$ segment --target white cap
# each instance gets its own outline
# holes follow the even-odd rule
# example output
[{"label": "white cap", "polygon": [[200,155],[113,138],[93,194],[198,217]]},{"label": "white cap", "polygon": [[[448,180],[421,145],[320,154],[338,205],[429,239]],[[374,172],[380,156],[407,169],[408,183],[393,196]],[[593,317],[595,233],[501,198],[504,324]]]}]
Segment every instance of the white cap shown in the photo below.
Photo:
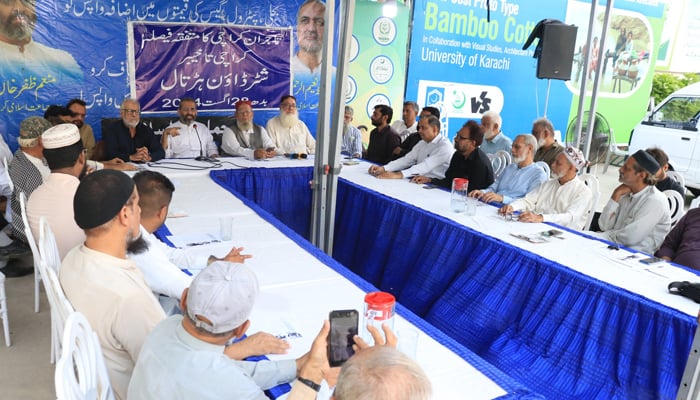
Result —
[{"label": "white cap", "polygon": [[[249,269],[243,265],[222,261],[216,261],[200,272],[194,279],[188,291],[186,305],[188,315],[197,327],[211,333],[216,334],[230,331],[242,325],[249,317],[258,294],[259,288],[256,275]],[[197,316],[206,318],[211,324],[201,320]]]},{"label": "white cap", "polygon": [[76,143],[81,140],[81,139],[78,127],[74,124],[70,123],[64,123],[52,127],[48,129],[41,135],[43,147],[46,149],[56,149],[66,147]]}]

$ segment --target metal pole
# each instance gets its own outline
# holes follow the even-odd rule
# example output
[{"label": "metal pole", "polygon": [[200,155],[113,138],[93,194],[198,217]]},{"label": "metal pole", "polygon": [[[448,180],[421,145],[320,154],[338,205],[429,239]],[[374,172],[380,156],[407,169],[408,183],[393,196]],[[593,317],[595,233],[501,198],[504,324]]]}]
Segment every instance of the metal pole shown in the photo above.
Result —
[{"label": "metal pole", "polygon": [[339,40],[338,55],[335,81],[337,85],[333,94],[333,105],[331,109],[330,99],[332,84],[331,74],[334,37],[334,30],[335,0],[327,2],[327,15],[332,16],[326,19],[324,38],[324,62],[321,68],[322,83],[319,98],[319,113],[317,131],[317,143],[312,186],[314,191],[313,195],[311,225],[311,235],[312,243],[328,254],[332,255],[332,250],[335,214],[335,206],[337,186],[337,176],[340,171],[340,146],[342,139],[343,120],[347,80],[345,79],[354,17],[355,0],[340,1],[342,12]]},{"label": "metal pole", "polygon": [[591,52],[591,48],[590,44],[592,40],[593,32],[593,26],[597,9],[598,0],[592,0],[591,5],[591,9],[589,19],[589,23],[586,43],[588,43],[586,52],[583,56],[583,65],[581,69],[582,76],[580,82],[579,101],[577,110],[575,130],[574,129],[575,136],[575,140],[574,144],[576,148],[580,148],[580,142],[582,126],[582,121],[584,109],[584,104],[586,97],[588,74],[588,66]]}]

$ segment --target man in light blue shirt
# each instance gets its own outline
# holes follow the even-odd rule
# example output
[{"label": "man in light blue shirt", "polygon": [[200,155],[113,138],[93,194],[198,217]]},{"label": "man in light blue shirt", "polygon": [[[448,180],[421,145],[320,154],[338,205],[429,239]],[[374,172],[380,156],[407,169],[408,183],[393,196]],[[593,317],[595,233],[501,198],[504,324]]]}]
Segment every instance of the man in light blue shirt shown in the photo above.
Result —
[{"label": "man in light blue shirt", "polygon": [[485,202],[498,202],[504,204],[508,204],[514,200],[523,197],[529,192],[533,190],[548,179],[548,173],[539,165],[533,162],[534,153],[537,149],[537,144],[535,139],[532,135],[524,134],[516,137],[512,145],[513,163],[508,165],[499,178],[487,188],[482,191],[476,190],[469,193],[469,197],[474,197]]},{"label": "man in light blue shirt", "polygon": [[360,131],[350,123],[353,121],[354,112],[353,108],[349,106],[345,106],[344,117],[343,135],[342,137],[341,154],[349,155],[354,158],[362,158],[362,136]]},{"label": "man in light blue shirt", "polygon": [[484,128],[484,140],[479,148],[487,154],[494,154],[499,151],[505,151],[510,154],[511,152],[512,142],[502,131],[502,118],[496,111],[488,111],[482,115],[481,124]]}]

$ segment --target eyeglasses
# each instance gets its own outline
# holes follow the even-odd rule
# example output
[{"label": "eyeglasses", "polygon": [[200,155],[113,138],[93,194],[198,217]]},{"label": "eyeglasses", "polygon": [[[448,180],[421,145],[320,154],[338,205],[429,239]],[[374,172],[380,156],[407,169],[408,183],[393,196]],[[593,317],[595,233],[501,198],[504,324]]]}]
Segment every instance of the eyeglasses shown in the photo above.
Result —
[{"label": "eyeglasses", "polygon": [[296,109],[296,104],[290,103],[282,103],[281,106],[281,108],[286,109]]},{"label": "eyeglasses", "polygon": [[134,109],[120,109],[126,114],[134,115],[138,115],[140,114],[140,110]]},{"label": "eyeglasses", "polygon": [[472,140],[468,137],[463,137],[459,135],[458,135],[454,137],[455,141],[470,140]]}]

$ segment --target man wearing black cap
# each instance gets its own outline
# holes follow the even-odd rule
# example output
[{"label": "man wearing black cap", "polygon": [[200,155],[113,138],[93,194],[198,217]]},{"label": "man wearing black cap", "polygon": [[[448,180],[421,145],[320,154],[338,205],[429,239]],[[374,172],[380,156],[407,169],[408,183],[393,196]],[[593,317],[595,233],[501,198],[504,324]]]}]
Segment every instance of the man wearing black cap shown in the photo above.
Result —
[{"label": "man wearing black cap", "polygon": [[134,253],[141,243],[139,196],[132,179],[122,172],[111,170],[101,170],[88,175],[80,182],[73,201],[75,223],[85,231],[86,239],[83,244],[72,249],[63,260],[59,274],[59,279],[67,297],[76,310],[83,313],[97,334],[104,354],[111,383],[117,399],[126,399],[127,388],[135,364],[146,336],[166,316],[134,262],[127,258],[127,248]]},{"label": "man wearing black cap", "polygon": [[627,159],[626,163],[619,169],[619,180],[622,184],[615,189],[609,201],[603,210],[599,222],[600,228],[604,233],[603,237],[616,243],[651,254],[659,248],[670,229],[670,211],[666,197],[654,187],[656,180],[655,175],[660,167],[654,158],[644,150],[639,150]]}]

